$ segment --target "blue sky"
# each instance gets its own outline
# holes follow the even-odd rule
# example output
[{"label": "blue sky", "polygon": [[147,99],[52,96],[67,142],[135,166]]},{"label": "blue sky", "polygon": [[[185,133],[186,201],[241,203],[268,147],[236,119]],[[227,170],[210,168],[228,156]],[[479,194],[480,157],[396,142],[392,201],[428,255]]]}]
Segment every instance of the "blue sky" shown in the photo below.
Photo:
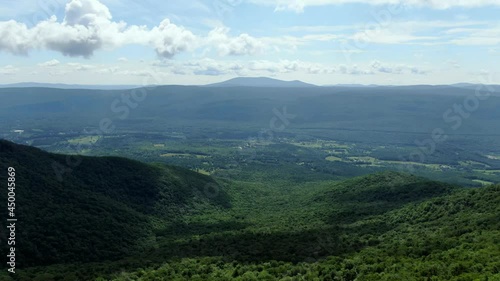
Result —
[{"label": "blue sky", "polygon": [[194,0],[172,1],[146,0],[141,1],[117,0],[63,0],[19,1],[0,0],[0,84],[20,82],[38,82],[80,84],[203,84],[220,81],[239,76],[264,76],[287,80],[300,80],[321,85],[340,84],[444,84],[466,82],[500,84],[499,64],[500,60],[500,0],[289,0],[225,0],[203,1]]}]

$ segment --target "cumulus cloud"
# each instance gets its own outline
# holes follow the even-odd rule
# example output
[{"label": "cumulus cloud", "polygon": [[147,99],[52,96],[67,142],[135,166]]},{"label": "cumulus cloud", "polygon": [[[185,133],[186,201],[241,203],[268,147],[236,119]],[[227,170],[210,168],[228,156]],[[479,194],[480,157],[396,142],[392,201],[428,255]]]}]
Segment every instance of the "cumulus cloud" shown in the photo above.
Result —
[{"label": "cumulus cloud", "polygon": [[96,70],[96,73],[103,74],[110,74],[117,73],[119,71],[119,67],[113,66],[111,67],[100,68]]},{"label": "cumulus cloud", "polygon": [[17,55],[27,55],[30,49],[38,47],[36,42],[33,41],[34,37],[32,30],[29,30],[26,25],[12,20],[8,21],[0,22],[0,49],[11,53]]},{"label": "cumulus cloud", "polygon": [[73,63],[69,63],[65,64],[72,70],[77,71],[85,71],[90,70],[96,68],[96,66],[94,65],[89,64]]},{"label": "cumulus cloud", "polygon": [[59,65],[61,63],[56,59],[52,59],[54,60],[51,60],[41,63],[38,64],[38,66],[43,67],[51,67]]},{"label": "cumulus cloud", "polygon": [[202,75],[217,76],[227,74],[235,74],[243,76],[246,74],[246,68],[244,64],[240,62],[234,61],[224,61],[216,60],[208,58],[193,61],[180,62],[158,61],[154,63],[153,62],[153,66],[163,67],[167,69],[174,74],[183,75]]},{"label": "cumulus cloud", "polygon": [[129,44],[138,44],[151,46],[159,56],[169,58],[180,52],[188,50],[190,46],[194,44],[196,38],[194,34],[188,30],[172,23],[167,19],[163,20],[159,25],[150,29],[144,26],[128,25],[123,22],[116,22],[112,20],[112,16],[108,8],[97,0],[72,0],[65,6],[65,17],[60,23],[54,15],[48,20],[39,22],[33,27],[29,28],[24,24],[12,20],[0,22],[0,51],[5,51],[17,55],[25,55],[34,49],[47,49],[59,52],[66,56],[75,57],[79,56],[88,58],[93,55],[95,51],[106,48],[110,49]]},{"label": "cumulus cloud", "polygon": [[[169,61],[157,61],[152,64],[155,67],[162,67],[163,69],[177,75],[203,75],[214,76],[225,75],[248,76],[259,76],[266,75],[273,76],[287,74],[321,74],[325,75],[332,74],[355,75],[372,75],[378,73],[369,66],[345,65],[333,65],[297,60],[277,60],[279,61],[263,60],[235,61],[224,61],[205,58],[200,60],[183,62]],[[408,73],[411,71],[408,66]]]},{"label": "cumulus cloud", "polygon": [[27,54],[30,50],[44,48],[60,52],[65,55],[70,56],[79,56],[88,57],[92,55],[95,50],[99,49],[106,44],[112,44],[112,38],[105,36],[105,32],[111,28],[118,28],[118,24],[111,22],[111,15],[106,7],[97,0],[73,0],[67,4],[65,10],[66,16],[62,22],[58,22],[56,17],[54,16],[47,20],[40,22],[30,29],[24,24],[13,21],[4,22],[0,22],[0,50],[4,50],[14,54]]},{"label": "cumulus cloud", "polygon": [[22,23],[13,20],[7,21],[0,21],[0,50],[16,55],[27,55],[30,51],[38,49],[46,49],[58,52],[66,56],[90,58],[96,51],[103,49],[112,49],[131,44],[137,44],[151,47],[160,58],[171,58],[180,53],[202,47],[213,47],[219,55],[226,56],[231,55],[235,56],[260,54],[263,50],[265,45],[262,41],[247,34],[241,34],[234,37],[229,35],[229,29],[225,27],[215,27],[207,36],[197,36],[187,29],[173,23],[168,19],[164,19],[159,25],[149,28],[145,26],[129,25],[122,21],[114,21],[110,10],[98,0],[71,0],[65,7],[65,15],[62,21],[53,16],[49,19],[38,22],[34,27],[29,27]]},{"label": "cumulus cloud", "polygon": [[381,62],[377,60],[376,60],[371,63],[371,65],[372,71],[379,72],[377,73],[396,74],[426,74],[430,72],[431,71],[415,66],[411,66],[403,64],[394,65],[390,64],[386,64]]},{"label": "cumulus cloud", "polygon": [[171,23],[167,18],[161,22],[159,26],[154,28],[149,32],[150,38],[149,43],[151,43],[155,49],[156,53],[161,57],[170,58],[176,54],[187,50],[196,42],[196,38],[194,34],[182,27],[179,27]]},{"label": "cumulus cloud", "polygon": [[374,71],[370,69],[363,69],[356,65],[357,64],[350,66],[345,65],[341,65],[338,67],[338,71],[340,74],[353,75],[370,75],[374,74]]},{"label": "cumulus cloud", "polygon": [[19,69],[11,65],[7,65],[3,67],[0,67],[0,75],[11,75],[16,74],[19,70]]},{"label": "cumulus cloud", "polygon": [[228,36],[229,28],[225,27],[215,27],[208,35],[207,39],[209,44],[216,46],[218,52],[220,56],[233,55],[253,55],[261,53],[264,49],[265,44],[261,41],[247,34],[242,34],[236,37],[232,38]]},{"label": "cumulus cloud", "polygon": [[86,26],[90,26],[100,22],[104,23],[108,23],[112,18],[111,14],[108,8],[104,5],[98,1],[80,0],[73,0],[66,5],[64,22],[70,26],[81,25]]}]

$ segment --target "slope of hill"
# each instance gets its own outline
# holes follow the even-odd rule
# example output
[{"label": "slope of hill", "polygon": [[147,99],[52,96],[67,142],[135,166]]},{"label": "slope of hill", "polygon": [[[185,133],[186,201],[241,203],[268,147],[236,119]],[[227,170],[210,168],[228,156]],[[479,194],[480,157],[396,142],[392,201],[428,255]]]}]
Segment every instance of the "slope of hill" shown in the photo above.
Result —
[{"label": "slope of hill", "polygon": [[[19,267],[50,264],[60,262],[99,261],[126,257],[138,252],[157,247],[153,231],[160,224],[177,220],[185,214],[212,206],[229,207],[229,202],[223,191],[217,190],[219,194],[214,200],[207,196],[207,189],[219,188],[216,182],[209,177],[181,168],[157,165],[153,166],[122,158],[106,157],[99,158],[89,157],[72,157],[47,153],[38,149],[0,140],[0,165],[3,171],[0,175],[0,181],[6,183],[8,178],[5,172],[8,166],[16,169],[16,216],[19,221],[18,225],[19,257]],[[66,170],[63,176],[58,179],[56,171],[68,161],[81,162],[71,170]],[[0,196],[1,202],[6,202],[7,192],[2,192]],[[7,217],[6,208],[1,208],[0,217]]]},{"label": "slope of hill", "polygon": [[[293,221],[290,230],[230,234],[222,236],[212,235],[186,243],[175,244],[180,255],[170,262],[127,273],[116,274],[111,279],[116,281],[133,280],[223,280],[411,280],[497,280],[500,276],[500,247],[498,241],[500,226],[497,218],[500,214],[500,187],[494,186],[478,189],[463,189],[400,173],[387,172],[336,183],[324,183],[324,187],[317,187],[313,193],[303,190],[297,202],[277,209],[275,225]],[[327,223],[323,227],[313,226],[316,217],[320,217]],[[332,220],[332,214],[336,215],[340,209],[346,216],[337,216],[338,220]],[[260,205],[260,212],[271,212],[268,206]],[[403,194],[404,199],[400,203],[395,194]],[[272,198],[279,206],[281,199]],[[378,208],[370,208],[369,204],[373,204]]]},{"label": "slope of hill", "polygon": [[[163,265],[115,275],[108,280],[122,281],[130,280],[332,280],[388,281],[393,280],[424,281],[500,280],[500,248],[498,238],[500,234],[500,186],[493,186],[477,189],[462,189],[404,174],[388,172],[354,179],[329,186],[314,196],[314,202],[303,201],[302,217],[307,207],[313,205],[318,214],[328,214],[340,209],[353,213],[353,218],[327,222],[331,227],[298,232],[258,234],[226,238],[224,242],[214,239],[196,244],[197,253]],[[363,203],[376,203],[382,201],[386,203],[381,212],[376,209],[366,209]],[[218,258],[223,251],[237,255],[226,260]],[[404,202],[398,202],[394,194],[404,194]],[[361,205],[355,204],[357,195]],[[365,213],[358,213],[359,208],[364,209]],[[342,199],[334,195],[347,195]],[[296,223],[305,223],[303,218]],[[252,262],[248,262],[249,256],[253,257]],[[233,248],[227,245],[233,243]]]},{"label": "slope of hill", "polygon": [[318,87],[315,85],[296,80],[292,81],[285,81],[264,77],[237,77],[239,78],[234,78],[223,82],[206,85],[206,86],[211,87],[267,87],[290,88]]},{"label": "slope of hill", "polygon": [[413,202],[419,202],[434,197],[452,193],[457,188],[448,184],[429,180],[424,178],[406,174],[393,172],[385,172],[376,174],[353,178],[337,184],[329,191],[318,196],[317,200],[333,204],[333,211],[330,220],[332,223],[357,221],[367,215],[373,215],[382,214],[393,209],[397,209],[406,204]]}]

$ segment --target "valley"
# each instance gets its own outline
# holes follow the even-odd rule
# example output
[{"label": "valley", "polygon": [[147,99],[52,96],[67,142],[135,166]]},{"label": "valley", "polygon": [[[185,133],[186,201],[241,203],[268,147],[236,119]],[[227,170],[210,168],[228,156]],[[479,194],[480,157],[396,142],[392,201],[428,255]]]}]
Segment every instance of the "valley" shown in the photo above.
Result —
[{"label": "valley", "polygon": [[[330,88],[315,87],[303,92],[303,88],[195,87],[166,86],[152,89],[147,98],[123,119],[108,106],[126,90],[44,90],[43,98],[29,89],[0,89],[0,97],[5,97],[0,116],[8,125],[1,128],[0,164],[16,167],[19,184],[20,226],[19,267],[23,269],[16,275],[0,275],[0,280],[341,280],[484,280],[500,279],[499,207],[500,147],[495,130],[499,124],[487,120],[495,117],[500,98],[493,94],[483,111],[475,113],[443,141],[436,141],[435,128],[446,128],[447,122],[434,119],[439,112],[471,92],[466,89],[447,88],[448,95],[435,96],[432,104],[425,102],[435,89],[396,89],[404,94],[395,96],[393,88],[382,89]],[[85,109],[84,114],[72,109],[77,104]],[[420,109],[404,106],[410,101]],[[412,126],[418,118],[420,127]]]},{"label": "valley", "polygon": [[[165,86],[144,89],[144,100],[132,103],[126,114],[111,106],[136,90],[79,90],[23,88],[0,88],[0,97],[9,98],[1,107],[0,117],[9,125],[0,128],[0,136],[6,139],[43,148],[51,152],[94,156],[109,155],[122,156],[146,162],[157,162],[176,165],[213,175],[226,177],[239,172],[259,171],[263,168],[272,173],[279,165],[279,174],[301,174],[330,179],[340,179],[387,170],[402,171],[466,186],[481,186],[486,183],[499,183],[500,155],[497,115],[500,98],[495,88],[481,88],[483,96],[488,94],[488,100],[482,103],[480,110],[468,113],[467,118],[452,118],[449,109],[478,94],[476,87],[432,86],[398,87],[272,87],[212,86],[205,87]],[[74,111],[77,105],[83,111]]]}]

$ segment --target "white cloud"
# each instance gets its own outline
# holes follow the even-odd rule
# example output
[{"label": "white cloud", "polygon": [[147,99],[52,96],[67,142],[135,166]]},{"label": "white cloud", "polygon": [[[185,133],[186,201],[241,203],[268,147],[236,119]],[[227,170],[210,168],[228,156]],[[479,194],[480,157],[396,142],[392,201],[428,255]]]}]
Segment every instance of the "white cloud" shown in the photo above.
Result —
[{"label": "white cloud", "polygon": [[194,34],[182,27],[179,27],[171,23],[167,18],[161,22],[159,26],[152,29],[148,34],[150,38],[148,43],[153,46],[157,54],[161,57],[170,58],[179,53],[188,50],[193,47],[196,42],[196,38]]},{"label": "white cloud", "polygon": [[207,39],[209,45],[213,45],[217,50],[218,54],[222,56],[231,55],[255,55],[263,52],[265,46],[263,42],[247,34],[242,34],[237,37],[232,38],[228,36],[229,28],[225,27],[217,27],[209,32]]},{"label": "white cloud", "polygon": [[71,70],[76,71],[85,71],[90,70],[96,68],[96,66],[94,65],[89,64],[73,63],[68,63],[66,64]]},{"label": "white cloud", "polygon": [[287,32],[307,32],[311,33],[324,32],[337,32],[346,30],[350,30],[354,28],[352,25],[296,25],[294,26],[279,28],[280,31]]},{"label": "white cloud", "polygon": [[38,64],[38,66],[43,67],[51,67],[59,65],[61,63],[56,59],[52,59],[54,60],[51,60],[41,63]]},{"label": "white cloud", "polygon": [[312,34],[301,36],[292,36],[288,35],[272,37],[262,37],[257,39],[264,44],[266,50],[272,50],[278,53],[283,51],[287,51],[290,53],[294,53],[298,51],[301,47],[314,44],[315,43],[320,42],[320,43],[336,41],[344,37],[341,35],[337,35],[329,33],[321,33],[319,34]]},{"label": "white cloud", "polygon": [[[441,20],[425,21],[403,21],[399,20],[385,23],[370,22],[363,24],[355,24],[348,26],[296,26],[280,29],[286,32],[306,32],[310,34],[299,36],[284,36],[259,38],[267,44],[265,45],[280,46],[285,46],[291,49],[295,49],[300,46],[314,43],[331,41],[340,43],[345,52],[357,52],[367,48],[367,44],[387,44],[400,45],[404,44],[423,45],[453,44],[458,45],[470,44],[479,45],[483,44],[490,45],[496,44],[500,37],[499,29],[487,21],[445,21]],[[453,35],[458,33],[460,37]]]},{"label": "white cloud", "polygon": [[101,68],[98,69],[94,72],[101,74],[111,74],[116,73],[118,72],[120,68],[116,66],[111,66],[113,67],[109,67]]},{"label": "white cloud", "polygon": [[353,3],[362,3],[372,5],[400,5],[406,7],[429,7],[435,9],[447,9],[455,7],[462,7],[467,8],[489,6],[500,6],[500,0],[270,0],[247,0],[252,3],[267,6],[271,5],[275,7],[275,11],[285,11],[287,10],[299,13],[303,12],[306,7],[313,6],[339,5]]},{"label": "white cloud", "polygon": [[13,54],[18,55],[27,55],[30,49],[37,48],[37,42],[33,41],[34,37],[32,32],[27,28],[25,24],[19,23],[15,21],[11,20],[9,21],[0,22],[0,50],[4,50]]},{"label": "white cloud", "polygon": [[226,61],[216,60],[208,58],[203,58],[203,59],[192,61],[179,62],[175,61],[157,61],[153,62],[152,66],[158,67],[165,68],[173,74],[182,75],[202,75],[217,76],[227,74],[231,74],[244,75],[244,64],[240,62],[236,61]]},{"label": "white cloud", "polygon": [[7,65],[3,67],[0,67],[0,75],[12,75],[16,74],[19,70],[19,69],[11,65]]},{"label": "white cloud", "polygon": [[385,29],[381,30],[372,30],[360,32],[356,33],[349,38],[358,42],[374,43],[383,44],[399,44],[411,42],[416,42],[429,41],[434,42],[439,37],[431,36],[416,36],[410,33],[410,30],[396,30]]},{"label": "white cloud", "polygon": [[138,76],[145,77],[158,76],[160,72],[153,71],[149,70],[124,70],[117,73],[119,74],[129,76]]},{"label": "white cloud", "polygon": [[108,23],[112,18],[111,14],[108,8],[99,1],[79,0],[73,0],[66,5],[64,22],[68,25],[72,26],[79,25],[88,26],[93,25],[97,23]]},{"label": "white cloud", "polygon": [[[61,64],[57,67],[46,69],[40,69],[36,64],[30,67],[26,66],[19,69],[13,66],[0,67],[0,74],[16,74],[14,75],[2,75],[4,83],[12,83],[26,81],[60,83],[63,78],[65,83],[84,84],[141,84],[145,79],[154,78],[154,84],[203,84],[215,82],[239,76],[255,77],[260,76],[274,77],[285,80],[301,80],[319,84],[353,83],[374,84],[415,84],[417,78],[422,83],[436,84],[466,82],[470,82],[473,76],[463,68],[457,69],[451,67],[441,68],[443,64],[434,66],[423,63],[415,65],[396,61],[390,62],[380,59],[378,68],[372,66],[375,62],[359,62],[355,64],[345,64],[296,60],[230,59],[194,58],[190,60],[176,60],[162,59],[140,63],[132,61],[126,65],[116,61],[112,63],[94,63],[84,64],[75,62]],[[37,76],[32,75],[33,71],[38,71]],[[433,75],[439,71],[440,75]],[[490,70],[495,68],[491,65]]]},{"label": "white cloud", "polygon": [[119,36],[124,24],[111,22],[111,15],[106,7],[96,0],[73,0],[66,5],[65,13],[66,15],[62,22],[58,22],[56,17],[52,16],[50,19],[39,22],[33,27],[29,28],[24,24],[13,21],[4,22],[0,22],[0,50],[4,50],[14,54],[27,54],[30,50],[43,48],[60,52],[64,55],[69,56],[77,56],[90,57],[97,50],[105,46],[115,45],[116,41],[114,37]]},{"label": "white cloud", "polygon": [[[458,45],[475,45],[492,46],[500,44],[500,24],[495,26],[490,26],[485,28],[479,29],[465,29],[459,30],[462,35],[458,38],[450,40],[450,43]],[[455,29],[450,31],[456,31]]]},{"label": "white cloud", "polygon": [[[500,27],[491,25],[486,29],[487,23],[468,21],[459,22],[433,21],[409,22],[396,22],[373,29],[363,29],[364,25],[340,26],[322,26],[318,27],[296,26],[289,29],[310,33],[302,36],[291,36],[255,37],[246,33],[231,35],[230,29],[219,23],[206,35],[196,35],[185,27],[174,24],[169,19],[165,19],[151,29],[146,26],[130,25],[122,21],[114,21],[110,10],[98,0],[71,0],[65,7],[65,17],[59,21],[55,16],[37,23],[31,27],[16,21],[0,21],[0,50],[16,55],[28,55],[30,51],[47,49],[58,52],[66,56],[90,58],[96,51],[113,49],[132,44],[148,46],[161,58],[171,58],[180,53],[198,50],[213,50],[220,56],[254,56],[268,53],[286,51],[295,53],[300,46],[321,42],[359,43],[396,44],[416,44],[427,45],[444,44],[467,45],[497,45],[500,41]],[[261,4],[270,3],[299,9],[312,5],[323,5],[362,2],[366,0],[339,0],[335,1],[321,0],[296,0],[292,2],[252,0]],[[434,0],[421,1],[417,0],[405,0],[401,2],[416,6],[423,5],[444,7],[448,5],[465,6],[484,5],[499,1],[484,0],[468,1],[462,0],[438,2]],[[371,4],[400,3],[400,0],[372,0]],[[355,44],[357,50],[362,49]]]},{"label": "white cloud", "polygon": [[421,68],[416,66],[412,66],[404,64],[391,64],[383,63],[377,60],[376,60],[371,63],[371,67],[373,71],[380,73],[393,74],[427,74],[431,71],[430,70]]},{"label": "white cloud", "polygon": [[[396,21],[392,23],[384,25],[369,25],[365,28],[359,28],[352,34],[339,34],[338,36],[343,44],[347,47],[358,49],[364,49],[368,43],[383,44],[403,44],[424,45],[426,46],[448,44],[459,45],[471,44],[469,45],[492,45],[499,41],[500,33],[500,29],[496,27],[491,27],[491,22],[483,21],[464,21],[460,22],[452,21]],[[460,33],[460,37],[455,36]]]},{"label": "white cloud", "polygon": [[258,39],[244,33],[234,37],[229,36],[229,29],[225,27],[216,27],[206,36],[197,36],[187,29],[172,23],[169,19],[165,19],[157,26],[150,28],[145,26],[129,25],[122,21],[113,21],[112,15],[108,8],[98,0],[72,0],[66,4],[64,20],[60,21],[54,16],[47,20],[40,21],[31,27],[17,21],[0,21],[0,51],[5,51],[17,55],[27,55],[31,50],[44,49],[56,51],[66,56],[90,58],[96,51],[103,49],[112,49],[132,44],[142,45],[152,47],[159,57],[171,58],[182,52],[189,51],[202,47],[214,47],[221,56],[232,55],[253,55],[260,54],[264,49],[264,43]]},{"label": "white cloud", "polygon": [[367,65],[326,64],[310,62],[298,60],[280,60],[276,61],[266,60],[234,61],[224,61],[205,58],[200,60],[184,62],[170,61],[157,61],[152,64],[155,67],[160,67],[165,71],[169,71],[173,74],[180,75],[195,75],[218,76],[228,75],[239,76],[272,76],[289,74],[304,75],[326,75],[330,74],[349,75],[399,74],[418,74],[420,75],[429,73],[431,71],[417,66],[402,64],[391,64],[375,61]]},{"label": "white cloud", "polygon": [[339,66],[337,72],[341,74],[354,75],[370,75],[374,74],[374,71],[372,69],[368,69],[360,68],[357,64],[351,65],[350,66],[342,64],[342,65]]}]

